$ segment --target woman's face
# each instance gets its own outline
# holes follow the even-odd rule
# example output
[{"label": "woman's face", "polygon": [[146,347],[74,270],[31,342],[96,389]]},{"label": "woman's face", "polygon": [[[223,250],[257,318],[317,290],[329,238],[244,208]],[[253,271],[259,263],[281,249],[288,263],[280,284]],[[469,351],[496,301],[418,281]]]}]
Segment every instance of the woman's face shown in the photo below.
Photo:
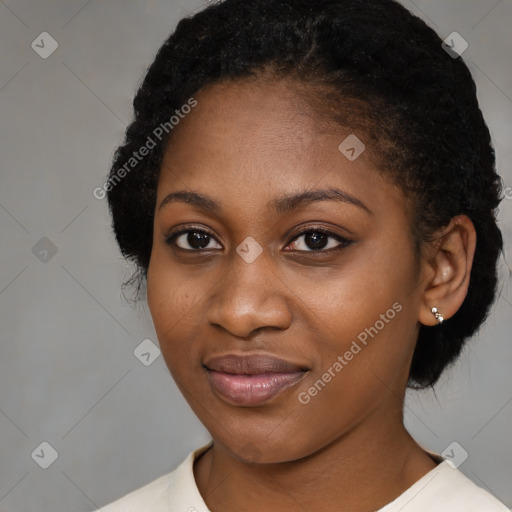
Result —
[{"label": "woman's face", "polygon": [[[282,81],[275,84],[243,83],[218,84],[196,94],[197,106],[177,125],[163,163],[158,188],[152,253],[148,273],[148,302],[165,361],[181,391],[214,440],[233,455],[247,461],[274,462],[295,460],[311,454],[359,428],[370,434],[398,417],[418,328],[421,274],[415,256],[408,211],[402,192],[384,179],[369,159],[370,147],[357,156],[362,148],[353,137],[339,147],[352,131],[320,118],[296,96],[293,83]],[[364,144],[364,134],[355,133]]]}]

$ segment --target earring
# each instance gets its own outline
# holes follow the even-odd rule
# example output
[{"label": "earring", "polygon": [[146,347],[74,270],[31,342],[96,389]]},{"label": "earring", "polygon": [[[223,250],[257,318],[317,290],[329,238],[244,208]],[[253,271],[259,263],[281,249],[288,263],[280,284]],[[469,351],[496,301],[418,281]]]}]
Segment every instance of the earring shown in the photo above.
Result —
[{"label": "earring", "polygon": [[444,320],[444,318],[440,312],[439,313],[437,307],[432,307],[431,309],[432,315],[433,313],[439,324],[441,324]]}]

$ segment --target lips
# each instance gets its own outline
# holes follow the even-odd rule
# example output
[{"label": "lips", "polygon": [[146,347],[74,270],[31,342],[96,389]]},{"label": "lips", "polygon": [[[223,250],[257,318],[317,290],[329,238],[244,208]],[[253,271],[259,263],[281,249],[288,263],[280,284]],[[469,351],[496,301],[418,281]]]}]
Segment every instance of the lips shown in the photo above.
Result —
[{"label": "lips", "polygon": [[222,398],[232,404],[242,406],[256,406],[264,404],[282,392],[298,383],[305,375],[307,370],[296,364],[276,357],[261,354],[240,356],[231,354],[207,360],[204,365],[207,370],[210,383],[214,391]]}]

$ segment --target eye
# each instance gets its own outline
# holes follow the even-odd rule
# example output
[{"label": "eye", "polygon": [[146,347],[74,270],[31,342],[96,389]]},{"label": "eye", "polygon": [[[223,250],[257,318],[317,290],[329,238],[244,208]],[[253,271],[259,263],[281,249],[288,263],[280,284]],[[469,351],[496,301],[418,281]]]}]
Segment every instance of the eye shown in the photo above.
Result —
[{"label": "eye", "polygon": [[180,249],[192,252],[196,252],[202,250],[223,248],[221,246],[217,247],[211,245],[216,239],[209,232],[199,229],[186,229],[170,235],[166,239],[167,243]]},{"label": "eye", "polygon": [[[320,227],[314,228],[309,227],[309,228],[302,231],[299,234],[291,245],[297,245],[292,249],[295,250],[305,252],[328,252],[331,250],[336,250],[341,249],[349,245],[354,242],[337,234]],[[295,241],[300,239],[303,238],[302,242],[298,243]]]},{"label": "eye", "polygon": [[[292,250],[303,252],[327,252],[340,249],[349,245],[354,242],[335,233],[320,227],[314,228],[309,227],[303,230],[294,238],[292,243],[288,247],[295,245]],[[183,229],[166,237],[166,243],[184,251],[197,252],[204,250],[219,249],[223,248],[216,241],[215,237],[205,230],[199,229],[190,228]],[[302,238],[305,239],[300,243],[296,243]]]}]

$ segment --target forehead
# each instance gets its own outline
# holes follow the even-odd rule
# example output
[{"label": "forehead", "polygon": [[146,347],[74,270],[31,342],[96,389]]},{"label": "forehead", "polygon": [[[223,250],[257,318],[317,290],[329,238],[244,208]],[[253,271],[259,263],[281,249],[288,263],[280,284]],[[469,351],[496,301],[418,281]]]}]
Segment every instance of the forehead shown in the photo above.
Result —
[{"label": "forehead", "polygon": [[[192,148],[200,148],[217,156],[224,156],[231,159],[249,160],[254,163],[269,159],[279,153],[286,154],[287,159],[293,158],[300,159],[306,154],[313,156],[311,146],[316,143],[319,135],[335,127],[335,123],[327,122],[297,94],[299,85],[286,80],[262,82],[261,81],[223,82],[203,89],[195,97],[198,103],[194,110],[180,125],[172,135],[170,145],[177,149],[180,154],[188,150],[197,156],[200,154]],[[263,147],[267,150],[261,153]]]},{"label": "forehead", "polygon": [[[219,199],[222,204],[241,207],[279,205],[275,198],[306,190],[335,188],[343,190],[366,204],[374,204],[382,194],[383,186],[389,186],[373,163],[367,148],[354,160],[350,160],[339,148],[347,137],[354,137],[350,127],[342,126],[316,111],[304,98],[304,94],[298,94],[295,83],[282,80],[271,82],[232,82],[216,84],[201,91],[194,96],[198,104],[180,123],[172,134],[163,162],[159,181],[158,202],[175,191],[192,190]],[[365,139],[364,134],[358,132],[358,139]]]}]

